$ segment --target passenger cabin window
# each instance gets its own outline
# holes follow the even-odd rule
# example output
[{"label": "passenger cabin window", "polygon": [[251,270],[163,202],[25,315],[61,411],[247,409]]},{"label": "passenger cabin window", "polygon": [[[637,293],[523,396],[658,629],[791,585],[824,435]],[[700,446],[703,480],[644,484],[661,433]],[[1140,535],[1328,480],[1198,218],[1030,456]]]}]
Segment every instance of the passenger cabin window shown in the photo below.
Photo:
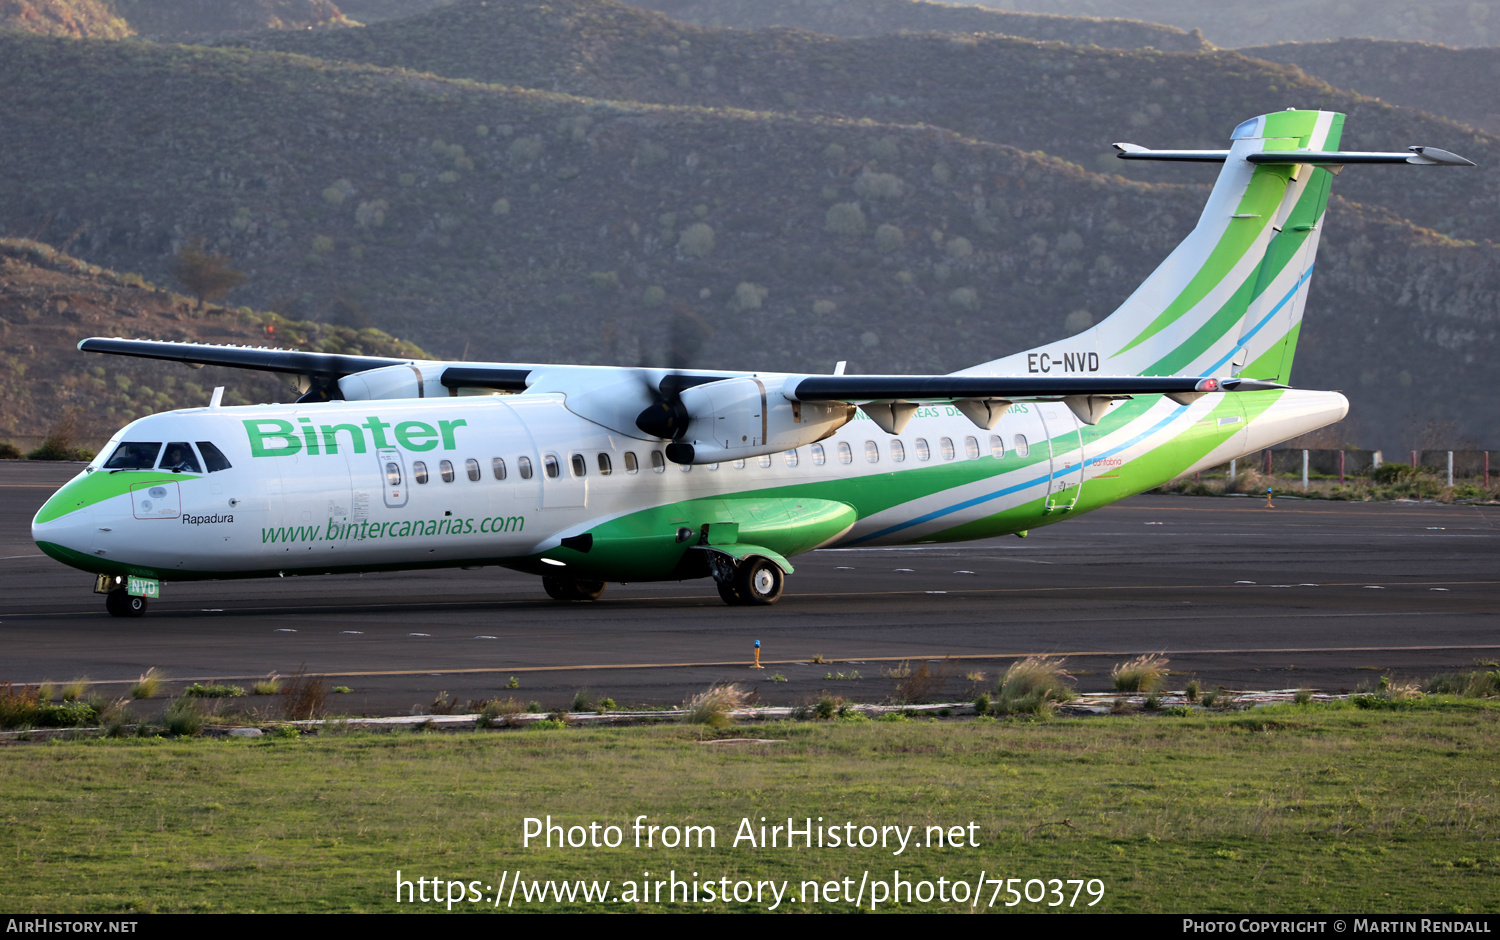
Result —
[{"label": "passenger cabin window", "polygon": [[1005,457],[1005,447],[1003,439],[1000,435],[990,435],[990,441],[991,455],[997,459]]},{"label": "passenger cabin window", "polygon": [[978,459],[980,456],[980,449],[979,444],[976,438],[972,436],[965,437],[965,447],[967,459]]},{"label": "passenger cabin window", "polygon": [[160,469],[164,471],[202,473],[201,467],[190,445],[186,442],[172,442],[167,444],[161,460]]},{"label": "passenger cabin window", "polygon": [[680,472],[687,473],[692,471],[693,465],[685,463],[683,464],[678,464]]},{"label": "passenger cabin window", "polygon": [[665,471],[665,460],[662,452],[658,450],[651,453],[651,458],[652,468],[654,472],[661,473]]},{"label": "passenger cabin window", "polygon": [[424,461],[414,461],[412,465],[415,482],[419,484],[426,484],[429,479],[428,469]]},{"label": "passenger cabin window", "polygon": [[387,484],[391,487],[398,487],[402,484],[401,471],[398,463],[392,461],[386,463],[385,468],[387,479]]},{"label": "passenger cabin window", "polygon": [[636,455],[632,452],[626,452],[624,456],[624,464],[626,472],[630,474],[638,473],[639,467]]},{"label": "passenger cabin window", "polygon": [[796,467],[799,462],[799,456],[796,449],[792,449],[785,452],[785,459],[787,467]]},{"label": "passenger cabin window", "polygon": [[923,438],[917,438],[914,443],[917,459],[924,462],[929,460],[931,455],[928,442]]},{"label": "passenger cabin window", "polygon": [[465,461],[466,471],[469,480],[475,482],[479,481],[482,475],[480,466],[478,460],[470,458]]},{"label": "passenger cabin window", "polygon": [[1025,434],[1016,434],[1013,441],[1015,450],[1019,458],[1026,458],[1029,454],[1029,445]]},{"label": "passenger cabin window", "polygon": [[543,457],[544,463],[544,470],[548,478],[556,479],[561,477],[561,466],[559,458],[556,455],[548,454]]},{"label": "passenger cabin window", "polygon": [[157,456],[163,445],[159,442],[122,442],[102,467],[107,470],[149,470],[155,467]]},{"label": "passenger cabin window", "polygon": [[890,450],[892,462],[903,462],[905,459],[905,451],[904,444],[898,439],[893,439],[890,443]]},{"label": "passenger cabin window", "polygon": [[827,459],[826,452],[823,445],[815,443],[811,445],[811,449],[813,464],[817,466],[821,466],[825,464]]},{"label": "passenger cabin window", "polygon": [[587,463],[583,455],[574,453],[571,457],[571,465],[574,478],[583,478],[587,472]]},{"label": "passenger cabin window", "polygon": [[211,473],[231,469],[231,464],[219,449],[212,442],[200,441],[197,446],[205,461],[207,472]]},{"label": "passenger cabin window", "polygon": [[443,483],[453,483],[455,479],[455,471],[454,466],[451,461],[445,459],[440,462],[440,472]]},{"label": "passenger cabin window", "polygon": [[533,467],[532,462],[528,456],[520,456],[517,460],[517,464],[520,477],[524,480],[530,480],[533,476]]},{"label": "passenger cabin window", "polygon": [[502,481],[506,479],[507,475],[507,470],[505,462],[502,458],[497,457],[492,459],[492,472],[495,480]]},{"label": "passenger cabin window", "polygon": [[741,470],[746,467],[746,463],[745,459],[737,459],[732,463],[734,469]]},{"label": "passenger cabin window", "polygon": [[609,476],[612,472],[612,462],[610,456],[605,453],[600,453],[597,460],[599,472],[602,476]]},{"label": "passenger cabin window", "polygon": [[763,468],[769,468],[772,463],[771,455],[761,455],[758,459],[759,466]]},{"label": "passenger cabin window", "polygon": [[950,438],[944,437],[940,439],[940,447],[943,461],[952,460],[956,457],[956,450],[953,442]]},{"label": "passenger cabin window", "polygon": [[847,442],[840,442],[838,447],[840,463],[845,464],[851,464],[853,460],[852,446]]},{"label": "passenger cabin window", "polygon": [[878,447],[875,441],[866,441],[864,448],[866,460],[870,463],[877,463],[880,458]]}]

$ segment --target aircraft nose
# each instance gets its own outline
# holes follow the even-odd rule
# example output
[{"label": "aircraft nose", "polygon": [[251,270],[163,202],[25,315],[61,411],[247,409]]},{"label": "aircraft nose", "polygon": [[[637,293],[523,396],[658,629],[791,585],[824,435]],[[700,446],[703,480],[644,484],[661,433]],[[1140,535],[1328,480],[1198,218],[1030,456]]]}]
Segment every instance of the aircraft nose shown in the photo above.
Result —
[{"label": "aircraft nose", "polygon": [[76,567],[80,559],[91,554],[96,529],[95,510],[96,496],[90,492],[85,480],[80,478],[65,485],[44,504],[34,517],[31,528],[33,541],[49,556]]}]

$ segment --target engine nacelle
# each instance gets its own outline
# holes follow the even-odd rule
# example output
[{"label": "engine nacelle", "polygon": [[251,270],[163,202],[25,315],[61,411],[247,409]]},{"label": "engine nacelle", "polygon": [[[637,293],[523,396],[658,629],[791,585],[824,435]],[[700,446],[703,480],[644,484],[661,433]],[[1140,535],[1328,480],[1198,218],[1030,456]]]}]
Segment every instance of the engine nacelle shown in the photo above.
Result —
[{"label": "engine nacelle", "polygon": [[345,400],[354,401],[441,397],[448,397],[450,393],[440,382],[447,363],[418,362],[383,367],[352,374],[338,380],[338,386]]},{"label": "engine nacelle", "polygon": [[678,463],[709,464],[789,450],[828,438],[853,417],[856,408],[844,402],[792,402],[783,397],[780,380],[767,381],[753,377],[738,377],[697,386],[681,391],[680,400],[690,420],[684,435],[667,449],[667,456]]}]

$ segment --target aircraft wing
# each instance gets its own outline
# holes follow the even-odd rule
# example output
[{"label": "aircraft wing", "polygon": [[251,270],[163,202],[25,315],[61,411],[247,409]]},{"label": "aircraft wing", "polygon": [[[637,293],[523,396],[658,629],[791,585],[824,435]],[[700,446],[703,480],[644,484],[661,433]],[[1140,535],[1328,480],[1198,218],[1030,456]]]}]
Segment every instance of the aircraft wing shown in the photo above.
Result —
[{"label": "aircraft wing", "polygon": [[763,402],[771,386],[786,402],[858,406],[882,426],[899,430],[923,402],[950,402],[981,427],[992,428],[1014,401],[1061,401],[1087,424],[1097,423],[1115,399],[1158,393],[1185,404],[1205,394],[1284,387],[1251,379],[1181,376],[778,375],[533,364],[465,363],[360,356],[259,347],[98,338],[81,340],[79,350],[297,375],[306,402],[344,397],[351,400],[445,396],[462,389],[485,389],[504,392],[563,392],[573,412],[626,434],[642,432],[661,439],[680,439],[696,413],[712,411],[711,399],[742,393]]},{"label": "aircraft wing", "polygon": [[1098,396],[1121,397],[1146,394],[1188,394],[1221,391],[1244,391],[1280,388],[1284,386],[1242,378],[1206,378],[1191,376],[983,376],[963,375],[908,376],[840,375],[836,376],[810,376],[790,384],[789,397],[799,401],[845,401],[853,403],[882,400],[947,401],[962,399],[994,399],[1021,400],[1056,399],[1074,396]]},{"label": "aircraft wing", "polygon": [[211,365],[293,375],[306,378],[308,386],[326,389],[349,376],[392,367],[406,367],[416,373],[416,384],[421,385],[428,380],[428,373],[438,372],[437,384],[444,388],[482,388],[511,392],[525,391],[534,367],[524,366],[472,364],[448,364],[435,361],[351,355],[249,346],[221,345],[94,337],[79,341],[78,348],[82,351],[182,362],[194,366]]},{"label": "aircraft wing", "polygon": [[302,351],[261,347],[171,342],[116,338],[93,337],[79,341],[79,351],[176,361],[198,366],[211,365],[335,379],[358,372],[407,363],[411,360]]},{"label": "aircraft wing", "polygon": [[1014,401],[1062,401],[1085,425],[1095,425],[1107,413],[1113,401],[1138,395],[1159,394],[1185,405],[1206,394],[1285,388],[1275,384],[1251,379],[1186,376],[988,376],[959,375],[913,376],[836,375],[793,378],[784,383],[783,394],[792,401],[811,403],[844,402],[858,405],[876,424],[889,433],[898,434],[918,409],[918,402],[949,402],[979,427],[992,430]]}]

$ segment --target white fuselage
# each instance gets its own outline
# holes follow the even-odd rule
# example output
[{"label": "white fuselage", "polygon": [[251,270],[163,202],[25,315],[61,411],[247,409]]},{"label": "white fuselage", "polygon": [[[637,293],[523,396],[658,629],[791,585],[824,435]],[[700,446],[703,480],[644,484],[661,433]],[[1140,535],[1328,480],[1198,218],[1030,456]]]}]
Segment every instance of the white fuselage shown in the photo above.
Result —
[{"label": "white fuselage", "polygon": [[[948,537],[943,533],[1026,509],[983,535],[1023,529],[1104,504],[1191,470],[1214,465],[1340,417],[1347,404],[1336,393],[1286,392],[1248,421],[1232,396],[1207,396],[1188,406],[1153,397],[1129,420],[1087,429],[1061,403],[1035,402],[1011,408],[992,432],[982,431],[948,404],[924,407],[899,436],[887,435],[862,415],[819,444],[718,465],[678,466],[663,459],[663,442],[629,438],[570,413],[560,394],[493,396],[194,409],[146,417],[121,430],[73,487],[110,482],[90,480],[120,442],[212,442],[232,466],[212,472],[123,471],[118,493],[34,526],[34,536],[109,566],[139,566],[167,579],[497,563],[533,558],[568,537],[629,514],[674,504],[701,506],[757,494],[808,494],[853,505],[857,522],[833,538],[838,543],[896,543]],[[1201,457],[1186,463],[1164,459],[1174,442],[1210,435]]]}]

